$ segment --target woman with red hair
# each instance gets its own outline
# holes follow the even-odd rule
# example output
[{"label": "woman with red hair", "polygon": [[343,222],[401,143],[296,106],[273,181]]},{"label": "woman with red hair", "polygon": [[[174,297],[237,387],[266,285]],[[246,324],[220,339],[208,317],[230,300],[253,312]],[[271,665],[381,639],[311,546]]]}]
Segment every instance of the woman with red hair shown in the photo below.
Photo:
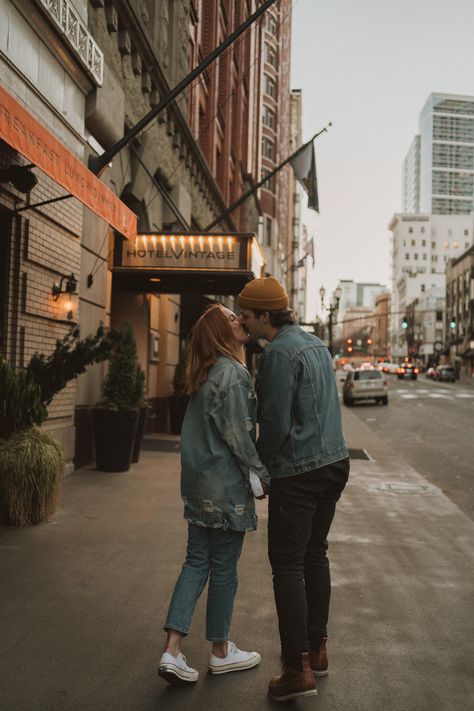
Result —
[{"label": "woman with red hair", "polygon": [[256,400],[250,376],[244,364],[244,344],[249,338],[235,313],[220,305],[213,305],[207,309],[194,326],[189,344],[187,373],[188,391],[191,396],[184,419],[181,437],[181,492],[184,504],[184,517],[188,523],[188,538],[186,558],[173,592],[165,625],[167,639],[158,670],[159,675],[171,683],[186,683],[198,681],[198,671],[188,666],[181,650],[181,641],[188,633],[196,603],[207,582],[206,638],[213,644],[208,669],[213,675],[252,668],[262,660],[259,653],[241,651],[228,639],[237,585],[237,563],[241,552],[245,532],[255,530],[257,526],[254,498],[264,498],[269,475],[258,457],[255,446]]}]

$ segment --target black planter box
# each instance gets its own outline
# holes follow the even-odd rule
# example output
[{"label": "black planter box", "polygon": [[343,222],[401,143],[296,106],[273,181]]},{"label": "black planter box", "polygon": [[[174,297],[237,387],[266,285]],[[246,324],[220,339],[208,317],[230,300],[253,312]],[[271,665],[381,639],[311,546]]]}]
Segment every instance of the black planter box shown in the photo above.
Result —
[{"label": "black planter box", "polygon": [[117,411],[97,408],[93,410],[94,436],[96,460],[96,467],[99,471],[116,472],[129,471],[137,426],[138,410],[121,410]]}]

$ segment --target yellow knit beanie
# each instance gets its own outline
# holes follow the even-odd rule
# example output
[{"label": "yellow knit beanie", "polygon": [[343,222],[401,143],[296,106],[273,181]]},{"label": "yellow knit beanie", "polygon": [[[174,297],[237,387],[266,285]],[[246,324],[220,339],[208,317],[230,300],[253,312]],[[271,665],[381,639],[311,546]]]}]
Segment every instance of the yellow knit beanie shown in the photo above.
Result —
[{"label": "yellow knit beanie", "polygon": [[278,280],[274,277],[270,276],[265,278],[257,278],[247,283],[238,296],[238,303],[241,308],[260,310],[280,310],[287,309],[289,305],[289,299],[288,295]]}]

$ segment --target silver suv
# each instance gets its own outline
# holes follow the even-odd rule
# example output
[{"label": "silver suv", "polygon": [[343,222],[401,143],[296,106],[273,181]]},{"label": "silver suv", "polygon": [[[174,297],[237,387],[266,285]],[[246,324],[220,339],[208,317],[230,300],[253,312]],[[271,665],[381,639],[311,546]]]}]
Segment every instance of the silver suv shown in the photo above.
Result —
[{"label": "silver suv", "polygon": [[388,383],[384,374],[375,368],[358,368],[348,373],[343,386],[343,403],[347,406],[353,405],[356,401],[363,400],[373,400],[380,402],[384,405],[388,405]]}]

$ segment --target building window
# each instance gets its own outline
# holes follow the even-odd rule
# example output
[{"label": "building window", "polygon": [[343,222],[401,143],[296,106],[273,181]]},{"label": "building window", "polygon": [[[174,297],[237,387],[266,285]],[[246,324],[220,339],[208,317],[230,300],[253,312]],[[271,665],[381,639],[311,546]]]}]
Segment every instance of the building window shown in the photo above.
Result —
[{"label": "building window", "polygon": [[273,161],[275,160],[275,144],[269,139],[263,136],[262,141],[262,156],[267,158]]},{"label": "building window", "polygon": [[431,248],[434,249],[436,248],[436,242],[431,242]]},{"label": "building window", "polygon": [[435,268],[432,268],[431,271],[432,274],[435,274],[436,272]]},{"label": "building window", "polygon": [[426,247],[426,240],[422,240],[422,246],[425,247]]},{"label": "building window", "polygon": [[423,226],[421,226],[420,231],[421,233],[425,233],[425,227]]},{"label": "building window", "polygon": [[409,227],[408,231],[409,233],[413,233],[413,227]]},{"label": "building window", "polygon": [[447,249],[449,248],[449,243],[450,242],[446,241],[444,243],[444,248]]},{"label": "building window", "polygon": [[265,75],[265,80],[264,89],[265,93],[269,95],[271,97],[276,100],[277,96],[276,83],[272,78],[267,75]]},{"label": "building window", "polygon": [[266,229],[265,244],[270,247],[272,246],[272,219],[268,217],[266,219]]},{"label": "building window", "polygon": [[273,15],[269,13],[267,17],[266,27],[267,31],[274,35],[278,34],[277,33],[278,25],[276,18]]},{"label": "building window", "polygon": [[421,284],[421,292],[425,292],[425,284]]},{"label": "building window", "polygon": [[438,260],[438,256],[436,255],[432,255],[431,257],[431,261],[433,262],[437,262]]},{"label": "building window", "polygon": [[273,130],[276,128],[275,112],[265,105],[263,108],[263,124]]},{"label": "building window", "polygon": [[[268,181],[264,183],[263,188],[270,191],[270,192],[275,193],[276,191],[276,184],[275,177],[277,176],[273,175]],[[261,173],[261,177],[262,179],[271,172],[271,171],[265,168],[262,168]]]},{"label": "building window", "polygon": [[264,57],[264,61],[276,68],[277,66],[277,53],[275,49],[269,44],[265,42]]},{"label": "building window", "polygon": [[469,243],[467,242],[465,242],[465,248],[467,249],[469,247]]},{"label": "building window", "polygon": [[418,253],[416,253],[413,255],[415,260],[418,260]]},{"label": "building window", "polygon": [[427,254],[425,253],[423,253],[423,260],[427,260]]},{"label": "building window", "polygon": [[452,228],[449,228],[447,232],[448,236],[452,236]]},{"label": "building window", "polygon": [[416,246],[416,240],[411,240],[411,246]]},{"label": "building window", "polygon": [[405,255],[405,260],[409,260],[410,256],[407,252]]}]

